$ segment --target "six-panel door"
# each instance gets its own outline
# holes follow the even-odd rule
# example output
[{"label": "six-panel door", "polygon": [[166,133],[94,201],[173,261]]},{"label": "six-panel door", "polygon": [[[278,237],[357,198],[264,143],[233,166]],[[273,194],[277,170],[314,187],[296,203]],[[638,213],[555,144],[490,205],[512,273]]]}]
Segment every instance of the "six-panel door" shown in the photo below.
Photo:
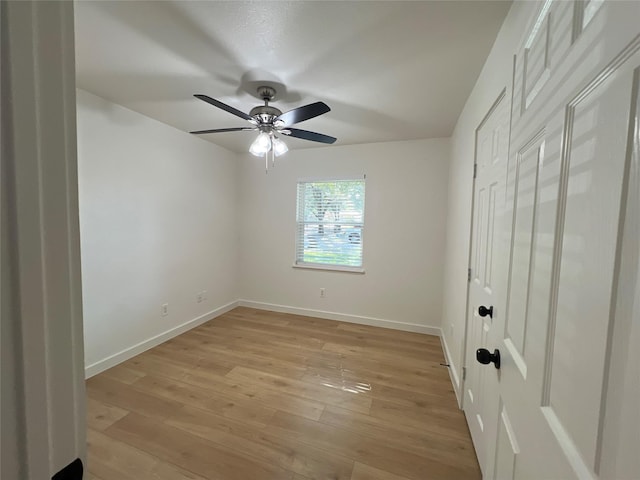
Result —
[{"label": "six-panel door", "polygon": [[633,418],[638,418],[639,379],[633,376],[639,346],[631,340],[638,332],[638,213],[638,102],[640,70],[640,4],[636,2],[572,2],[548,1],[542,4],[516,55],[506,193],[507,221],[501,234],[510,241],[503,315],[496,316],[484,342],[500,344],[502,367],[497,379],[495,440],[488,442],[490,471],[495,478],[639,478],[640,422],[629,426],[618,416],[621,409]]}]

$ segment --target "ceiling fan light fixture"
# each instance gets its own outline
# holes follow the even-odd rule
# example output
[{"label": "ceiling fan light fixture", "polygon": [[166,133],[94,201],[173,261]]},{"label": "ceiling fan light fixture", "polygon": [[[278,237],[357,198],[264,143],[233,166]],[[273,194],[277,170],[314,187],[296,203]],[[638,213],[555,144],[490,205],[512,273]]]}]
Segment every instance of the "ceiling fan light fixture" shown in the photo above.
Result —
[{"label": "ceiling fan light fixture", "polygon": [[274,137],[272,141],[272,147],[276,156],[279,156],[284,154],[289,150],[288,147],[285,142],[284,142],[280,139],[276,137]]},{"label": "ceiling fan light fixture", "polygon": [[251,145],[249,151],[251,154],[259,157],[265,155],[272,148],[272,144],[271,137],[266,132],[261,132]]}]

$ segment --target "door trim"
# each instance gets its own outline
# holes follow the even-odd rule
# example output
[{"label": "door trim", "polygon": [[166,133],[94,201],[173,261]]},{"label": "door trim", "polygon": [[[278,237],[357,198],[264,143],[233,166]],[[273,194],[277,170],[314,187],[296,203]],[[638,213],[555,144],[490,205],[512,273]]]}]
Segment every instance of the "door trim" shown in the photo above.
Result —
[{"label": "door trim", "polygon": [[[2,194],[3,207],[2,262],[11,268],[11,282],[2,286],[3,303],[9,299],[11,322],[16,327],[15,338],[16,348],[9,359],[18,392],[15,409],[17,435],[24,438],[24,447],[5,473],[13,478],[47,478],[77,458],[85,459],[86,441],[84,367],[77,174],[75,96],[74,13],[72,2],[2,2],[2,133],[7,155],[2,161],[7,173]],[[21,471],[12,477],[14,467]]]}]

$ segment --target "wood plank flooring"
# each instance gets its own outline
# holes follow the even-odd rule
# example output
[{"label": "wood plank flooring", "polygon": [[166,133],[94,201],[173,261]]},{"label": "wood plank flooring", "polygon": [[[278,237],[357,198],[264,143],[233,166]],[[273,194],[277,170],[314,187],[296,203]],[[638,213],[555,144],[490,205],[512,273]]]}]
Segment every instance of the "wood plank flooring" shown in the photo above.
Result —
[{"label": "wood plank flooring", "polygon": [[88,380],[88,475],[95,480],[286,480],[392,480],[475,479],[481,476],[462,411],[458,410],[446,368],[439,365],[444,359],[438,337],[245,308],[238,308]]}]

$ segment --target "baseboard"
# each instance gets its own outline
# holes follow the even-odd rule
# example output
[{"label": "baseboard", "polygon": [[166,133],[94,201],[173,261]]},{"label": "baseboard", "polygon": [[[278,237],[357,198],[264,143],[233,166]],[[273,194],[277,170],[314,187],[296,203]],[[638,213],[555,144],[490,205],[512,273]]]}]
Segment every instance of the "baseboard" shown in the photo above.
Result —
[{"label": "baseboard", "polygon": [[233,301],[187,322],[146,340],[113,355],[85,367],[85,378],[89,378],[100,373],[164,342],[219,316],[229,311],[238,306],[238,301]]},{"label": "baseboard", "polygon": [[253,301],[241,299],[238,302],[238,306],[242,306],[264,310],[314,317],[379,327],[440,336],[442,330],[438,327],[421,325],[376,318],[310,309],[281,305]]},{"label": "baseboard", "polygon": [[449,366],[449,373],[459,407],[462,408],[461,398],[460,393],[460,383],[457,369],[452,359],[445,336],[441,335],[440,339],[445,356],[446,362]]},{"label": "baseboard", "polygon": [[[189,321],[99,361],[85,367],[85,378],[89,378],[121,363],[162,343],[229,311],[238,306],[242,306],[259,309],[326,319],[419,333],[437,336],[441,336],[441,329],[437,327],[348,314],[309,309],[240,299],[227,304]],[[450,356],[446,347],[446,343],[442,343],[448,363]],[[448,369],[455,375],[452,368]]]}]

